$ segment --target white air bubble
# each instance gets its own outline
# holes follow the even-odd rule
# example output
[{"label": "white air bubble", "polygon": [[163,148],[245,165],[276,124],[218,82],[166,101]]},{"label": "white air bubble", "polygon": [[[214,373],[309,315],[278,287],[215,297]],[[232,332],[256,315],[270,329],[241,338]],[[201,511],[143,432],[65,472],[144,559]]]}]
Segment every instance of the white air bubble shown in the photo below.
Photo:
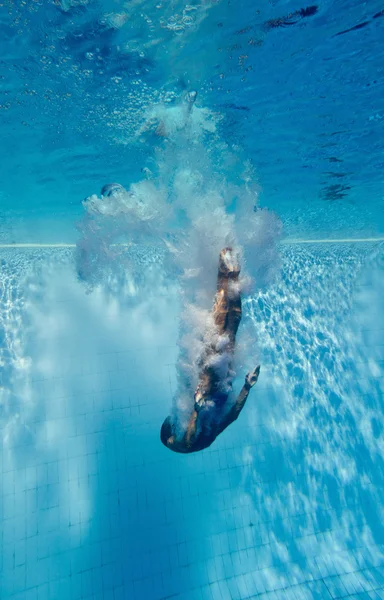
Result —
[{"label": "white air bubble", "polygon": [[[220,250],[229,246],[235,249],[241,266],[241,276],[238,283],[232,283],[229,292],[232,297],[269,283],[277,273],[279,266],[277,243],[281,230],[279,219],[265,209],[253,212],[257,199],[257,190],[249,160],[240,166],[236,182],[227,182],[228,168],[238,162],[239,148],[234,156],[218,135],[220,115],[198,105],[199,98],[195,91],[190,91],[174,104],[174,93],[164,93],[164,102],[152,106],[137,136],[145,142],[150,136],[159,138],[159,149],[149,177],[147,167],[143,166],[143,179],[128,186],[123,193],[101,198],[94,195],[83,203],[87,214],[78,226],[82,235],[77,248],[77,265],[79,276],[92,287],[99,284],[110,286],[111,276],[123,286],[129,273],[143,294],[153,291],[160,281],[166,284],[177,276],[180,283],[182,310],[180,330],[180,357],[178,363],[179,386],[176,397],[177,411],[189,410],[194,397],[190,390],[196,387],[202,354],[209,345],[217,345],[220,351],[212,360],[223,381],[230,381],[233,376],[232,355],[227,350],[228,340],[218,339],[211,312],[215,294]],[[156,258],[152,267],[143,268],[142,253],[146,254],[146,265],[150,264],[150,248]],[[227,210],[238,197],[238,208],[234,213]],[[248,340],[248,349],[254,341]]]}]

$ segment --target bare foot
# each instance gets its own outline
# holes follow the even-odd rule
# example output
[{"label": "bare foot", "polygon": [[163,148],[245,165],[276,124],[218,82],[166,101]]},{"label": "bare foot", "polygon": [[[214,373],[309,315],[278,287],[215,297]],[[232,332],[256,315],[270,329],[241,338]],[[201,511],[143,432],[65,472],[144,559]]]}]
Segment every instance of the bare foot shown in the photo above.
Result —
[{"label": "bare foot", "polygon": [[234,278],[238,277],[240,270],[240,266],[238,262],[237,254],[233,250],[231,247],[223,248],[220,253],[219,264],[219,272],[226,276],[230,276]]}]

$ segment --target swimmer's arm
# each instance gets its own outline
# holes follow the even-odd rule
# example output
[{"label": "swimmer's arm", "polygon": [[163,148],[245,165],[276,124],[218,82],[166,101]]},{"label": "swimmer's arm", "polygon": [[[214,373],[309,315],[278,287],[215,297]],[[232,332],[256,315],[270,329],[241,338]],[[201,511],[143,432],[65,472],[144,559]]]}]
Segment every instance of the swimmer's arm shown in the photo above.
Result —
[{"label": "swimmer's arm", "polygon": [[218,434],[222,432],[225,429],[233,422],[237,419],[240,413],[244,406],[249,394],[251,388],[246,382],[243,386],[235,403],[230,410],[224,417],[219,426]]},{"label": "swimmer's arm", "polygon": [[255,384],[257,382],[260,371],[260,364],[254,371],[246,375],[245,382],[234,405],[231,409],[225,416],[222,422],[220,423],[219,432],[220,433],[226,428],[234,421],[237,419],[240,413],[244,406],[249,394],[250,390]]}]

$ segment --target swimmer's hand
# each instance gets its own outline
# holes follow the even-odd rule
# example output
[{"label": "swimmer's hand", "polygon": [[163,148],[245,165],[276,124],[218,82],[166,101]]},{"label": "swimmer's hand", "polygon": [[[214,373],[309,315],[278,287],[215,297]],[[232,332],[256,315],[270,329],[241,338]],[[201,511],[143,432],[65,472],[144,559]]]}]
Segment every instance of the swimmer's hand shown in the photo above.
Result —
[{"label": "swimmer's hand", "polygon": [[254,370],[246,375],[245,380],[245,385],[250,388],[254,386],[258,379],[260,371],[260,365],[258,365]]}]

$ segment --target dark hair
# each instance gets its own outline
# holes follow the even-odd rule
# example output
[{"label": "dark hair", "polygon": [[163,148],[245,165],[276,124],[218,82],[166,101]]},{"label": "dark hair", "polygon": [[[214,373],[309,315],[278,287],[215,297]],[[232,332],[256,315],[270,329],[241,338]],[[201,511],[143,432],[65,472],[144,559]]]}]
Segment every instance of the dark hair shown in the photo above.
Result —
[{"label": "dark hair", "polygon": [[173,426],[172,421],[170,416],[168,416],[163,423],[161,429],[160,437],[163,444],[167,446],[167,442],[169,438],[173,435]]}]

